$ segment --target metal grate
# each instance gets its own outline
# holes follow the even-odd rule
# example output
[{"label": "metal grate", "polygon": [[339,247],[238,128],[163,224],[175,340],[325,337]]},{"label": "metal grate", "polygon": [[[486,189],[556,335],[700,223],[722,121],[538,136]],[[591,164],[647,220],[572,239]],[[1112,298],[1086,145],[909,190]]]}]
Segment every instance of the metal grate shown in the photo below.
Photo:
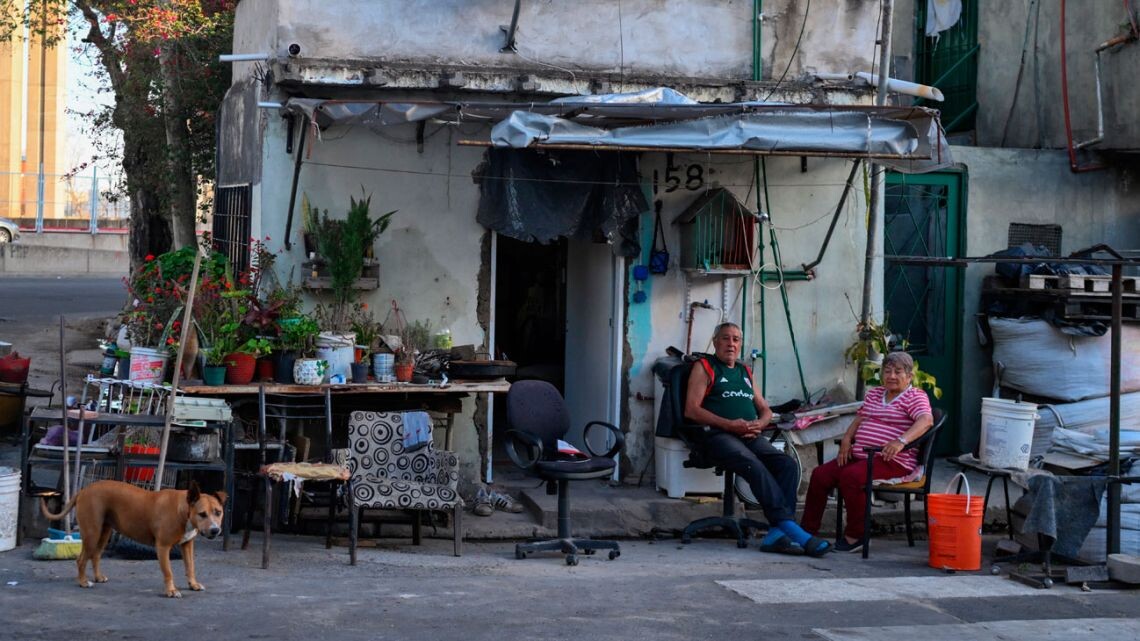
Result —
[{"label": "metal grate", "polygon": [[215,211],[213,217],[212,238],[215,249],[227,257],[235,275],[248,271],[250,266],[251,208],[251,184],[218,187],[215,198]]},{"label": "metal grate", "polygon": [[[945,102],[936,105],[941,112],[941,122],[948,133],[974,130],[975,116],[978,106],[976,93],[979,46],[978,37],[978,0],[962,0],[962,9],[960,19],[954,26],[935,37],[926,37],[927,2],[916,2],[916,65],[915,74],[917,82],[938,87],[945,96]],[[925,104],[921,100],[916,104]]]},{"label": "metal grate", "polygon": [[1040,224],[1010,223],[1008,227],[1008,238],[1007,247],[1011,248],[1020,246],[1028,242],[1035,246],[1043,246],[1048,249],[1053,256],[1060,256],[1062,245],[1062,226],[1055,224]]}]

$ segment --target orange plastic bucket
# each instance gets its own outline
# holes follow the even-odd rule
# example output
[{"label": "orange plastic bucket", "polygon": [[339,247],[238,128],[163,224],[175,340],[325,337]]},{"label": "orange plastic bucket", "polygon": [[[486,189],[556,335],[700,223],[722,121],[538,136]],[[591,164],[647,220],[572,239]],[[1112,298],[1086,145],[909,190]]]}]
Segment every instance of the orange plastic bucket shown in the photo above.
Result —
[{"label": "orange plastic bucket", "polygon": [[[970,571],[979,570],[981,566],[981,533],[984,516],[983,507],[983,497],[970,495],[968,481],[964,474],[960,473],[950,480],[945,493],[927,495],[929,545],[929,565],[934,568]],[[966,487],[966,494],[951,494],[950,489],[960,475]]]}]

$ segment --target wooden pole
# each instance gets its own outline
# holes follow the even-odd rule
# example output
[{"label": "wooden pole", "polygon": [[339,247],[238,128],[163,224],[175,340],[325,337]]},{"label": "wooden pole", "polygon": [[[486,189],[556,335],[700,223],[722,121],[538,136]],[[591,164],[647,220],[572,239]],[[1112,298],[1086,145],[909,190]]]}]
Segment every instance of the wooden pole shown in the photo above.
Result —
[{"label": "wooden pole", "polygon": [[193,305],[197,287],[202,255],[202,251],[200,247],[196,253],[191,276],[189,291],[183,312],[179,343],[171,385],[172,389],[165,410],[165,417],[158,461],[154,484],[154,491],[160,491],[163,477],[175,402],[180,381],[182,364],[187,340],[192,322]]}]

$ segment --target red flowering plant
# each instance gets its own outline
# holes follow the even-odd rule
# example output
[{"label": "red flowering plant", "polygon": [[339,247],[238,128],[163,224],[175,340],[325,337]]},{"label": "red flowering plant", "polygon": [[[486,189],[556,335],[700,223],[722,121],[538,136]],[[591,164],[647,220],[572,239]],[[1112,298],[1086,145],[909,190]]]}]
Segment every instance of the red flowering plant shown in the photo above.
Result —
[{"label": "red flowering plant", "polygon": [[[148,255],[143,263],[125,281],[129,296],[128,305],[120,317],[134,346],[175,348],[180,335],[182,314],[189,289],[196,247],[189,246],[157,256]],[[199,292],[203,289],[201,283],[225,276],[225,258],[218,253],[209,253],[200,266],[199,275]]]}]

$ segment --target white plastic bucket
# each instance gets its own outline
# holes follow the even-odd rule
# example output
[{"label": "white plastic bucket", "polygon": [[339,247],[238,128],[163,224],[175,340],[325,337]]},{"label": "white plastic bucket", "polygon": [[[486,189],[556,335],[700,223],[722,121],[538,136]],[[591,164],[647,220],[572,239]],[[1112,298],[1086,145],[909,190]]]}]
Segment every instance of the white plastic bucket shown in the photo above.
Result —
[{"label": "white plastic bucket", "polygon": [[19,470],[9,467],[0,467],[0,552],[16,548],[16,535],[19,504],[21,474]]},{"label": "white plastic bucket", "polygon": [[318,337],[315,343],[316,349],[316,358],[327,361],[328,367],[326,376],[328,381],[343,383],[351,380],[351,365],[354,361],[355,355],[355,333],[322,332]]},{"label": "white plastic bucket", "polygon": [[163,378],[169,357],[169,353],[165,350],[159,350],[143,347],[131,347],[130,352],[130,358],[129,381],[136,382],[161,383]]},{"label": "white plastic bucket", "polygon": [[981,413],[981,433],[979,455],[981,462],[991,467],[1024,470],[1028,468],[1035,422],[1038,417],[1036,404],[996,398],[983,398]]}]

